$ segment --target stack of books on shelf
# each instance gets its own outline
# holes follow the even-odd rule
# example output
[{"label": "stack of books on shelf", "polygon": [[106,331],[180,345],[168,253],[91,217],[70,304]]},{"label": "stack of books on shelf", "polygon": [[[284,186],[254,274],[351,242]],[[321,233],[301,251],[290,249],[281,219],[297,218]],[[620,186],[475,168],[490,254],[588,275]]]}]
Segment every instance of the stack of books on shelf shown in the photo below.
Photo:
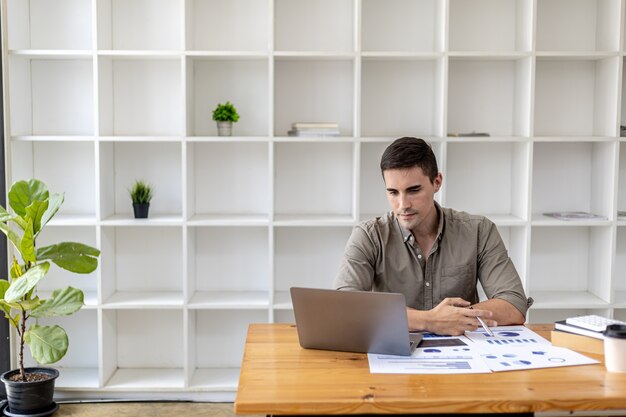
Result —
[{"label": "stack of books on shelf", "polygon": [[288,135],[294,137],[335,137],[339,136],[339,127],[338,123],[326,122],[296,122],[291,124],[291,130],[288,131]]},{"label": "stack of books on shelf", "polygon": [[604,337],[603,333],[607,325],[612,324],[626,324],[626,323],[596,315],[581,316],[568,318],[566,320],[556,321],[554,330],[551,335],[551,340],[554,345],[587,352],[602,354],[604,353],[603,342]]}]

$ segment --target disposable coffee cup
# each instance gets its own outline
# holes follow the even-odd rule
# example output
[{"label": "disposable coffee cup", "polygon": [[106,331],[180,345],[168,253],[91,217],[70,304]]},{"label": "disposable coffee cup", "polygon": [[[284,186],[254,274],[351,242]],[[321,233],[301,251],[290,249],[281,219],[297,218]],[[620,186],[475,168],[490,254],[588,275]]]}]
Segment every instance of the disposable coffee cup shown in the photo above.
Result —
[{"label": "disposable coffee cup", "polygon": [[608,325],[604,333],[604,343],[605,365],[609,372],[619,372],[626,373],[626,325],[620,324],[611,324],[613,325]]}]

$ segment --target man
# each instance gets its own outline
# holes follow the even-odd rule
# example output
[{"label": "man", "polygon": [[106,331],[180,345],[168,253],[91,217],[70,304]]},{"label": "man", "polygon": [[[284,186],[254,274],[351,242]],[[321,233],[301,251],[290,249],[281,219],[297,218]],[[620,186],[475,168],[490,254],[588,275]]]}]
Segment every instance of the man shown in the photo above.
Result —
[{"label": "man", "polygon": [[[386,195],[392,210],[384,216],[364,222],[355,227],[347,245],[335,283],[336,289],[394,292],[402,293],[406,296],[408,321],[410,329],[450,335],[462,334],[467,330],[474,331],[481,325],[476,317],[481,317],[488,326],[522,324],[533,299],[526,299],[520,279],[494,224],[486,218],[441,207],[434,199],[434,195],[441,187],[443,176],[438,170],[436,159],[430,145],[421,139],[405,137],[395,140],[385,151],[381,159],[381,169],[386,189]],[[489,299],[479,303],[477,289],[478,280]]]}]

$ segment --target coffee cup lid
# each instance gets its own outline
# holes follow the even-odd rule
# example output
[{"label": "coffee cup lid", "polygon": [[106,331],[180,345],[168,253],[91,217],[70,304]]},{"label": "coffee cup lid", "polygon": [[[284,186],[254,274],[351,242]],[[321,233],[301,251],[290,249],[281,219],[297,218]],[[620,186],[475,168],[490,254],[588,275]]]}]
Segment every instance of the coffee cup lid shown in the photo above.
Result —
[{"label": "coffee cup lid", "polygon": [[622,339],[626,339],[626,325],[622,324],[612,324],[607,326],[605,332],[603,333],[605,337],[609,337]]}]

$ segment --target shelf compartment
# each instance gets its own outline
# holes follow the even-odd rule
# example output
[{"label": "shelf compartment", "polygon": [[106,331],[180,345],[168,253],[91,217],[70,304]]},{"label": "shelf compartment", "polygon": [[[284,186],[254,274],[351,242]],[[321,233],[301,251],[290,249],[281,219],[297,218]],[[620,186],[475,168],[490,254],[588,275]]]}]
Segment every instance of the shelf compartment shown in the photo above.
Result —
[{"label": "shelf compartment", "polygon": [[454,51],[481,51],[498,52],[531,51],[532,4],[532,0],[482,0],[469,2],[462,0],[451,0],[449,4],[449,50]]},{"label": "shelf compartment", "polygon": [[10,155],[11,161],[11,182],[25,179],[36,178],[45,182],[50,193],[64,193],[64,202],[54,218],[74,219],[78,221],[78,217],[86,217],[95,220],[96,207],[95,182],[95,152],[94,143],[44,142],[12,142]]},{"label": "shelf compartment", "polygon": [[[557,308],[555,309],[551,308],[535,307],[537,301],[529,311],[527,317],[527,323],[534,324],[539,324],[552,323],[558,321],[565,320],[569,317],[594,314],[606,317],[610,317],[610,309],[606,308],[570,308],[566,306],[562,308]],[[551,294],[545,294],[549,296]]]},{"label": "shelf compartment", "polygon": [[[529,190],[529,179],[530,147],[528,143],[521,142],[501,143],[467,143],[455,142],[447,145],[446,175],[444,179],[445,189],[445,205],[458,210],[466,211],[473,214],[490,215],[503,215],[508,218],[512,217],[524,221],[527,217]],[[477,166],[487,169],[477,170]]]},{"label": "shelf compartment", "polygon": [[230,309],[257,309],[269,307],[269,293],[265,291],[201,291],[196,290],[189,302],[189,309],[219,309],[223,310]]},{"label": "shelf compartment", "polygon": [[[68,335],[70,346],[65,357],[51,366],[60,370],[60,375],[55,384],[59,388],[65,389],[72,388],[82,389],[87,388],[100,388],[98,369],[99,365],[98,318],[96,310],[81,310],[70,316],[38,319],[38,323],[43,326],[58,325],[64,328]],[[32,357],[30,350],[27,346],[24,352],[25,367],[39,366]]]},{"label": "shelf compartment", "polygon": [[187,192],[189,216],[198,221],[209,218],[214,220],[229,218],[233,221],[237,219],[245,220],[268,221],[271,201],[270,186],[269,150],[267,143],[255,142],[236,142],[232,143],[217,142],[213,143],[187,143]]},{"label": "shelf compartment", "polygon": [[190,387],[210,391],[236,391],[238,386],[239,377],[240,371],[240,367],[232,368],[217,367],[219,368],[196,368],[190,381]]},{"label": "shelf compartment", "polygon": [[626,228],[622,227],[618,227],[616,230],[615,264],[613,274],[613,302],[618,305],[626,306],[626,281],[623,277],[626,270]]},{"label": "shelf compartment", "polygon": [[320,144],[310,143],[281,143],[275,145],[274,150],[275,177],[274,196],[275,212],[277,216],[290,215],[305,216],[309,215],[338,216],[351,216],[353,209],[353,186],[354,178],[353,145],[346,143],[324,143]]},{"label": "shelf compartment", "polygon": [[98,38],[98,50],[182,50],[183,46],[182,33],[183,12],[182,7],[184,2],[177,0],[97,0]]},{"label": "shelf compartment", "polygon": [[619,308],[615,308],[613,318],[618,319],[616,320],[626,321],[626,305],[620,305]]},{"label": "shelf compartment", "polygon": [[268,51],[269,45],[270,21],[270,12],[267,0],[237,0],[225,2],[217,0],[188,0],[187,5],[186,16],[187,50],[214,51]]},{"label": "shelf compartment", "polygon": [[226,308],[267,308],[270,283],[269,246],[268,227],[239,227],[225,226],[223,227],[194,227],[188,229],[188,261],[189,291],[192,305],[222,306]]},{"label": "shelf compartment", "polygon": [[532,279],[528,289],[531,295],[542,308],[600,308],[609,305],[611,290],[611,259],[613,232],[611,227],[579,227],[575,226],[564,228],[533,226],[531,232],[530,275]]},{"label": "shelf compartment", "polygon": [[282,310],[275,310],[274,313],[274,318],[273,323],[295,323],[295,317],[292,309],[284,309]]},{"label": "shelf compartment", "polygon": [[[444,15],[443,4],[434,0],[390,0],[383,2],[375,0],[363,0],[361,14],[362,14],[361,31],[362,51],[391,52],[428,52],[443,51],[444,25]],[[402,28],[402,30],[393,30],[396,28]]]},{"label": "shelf compartment", "polygon": [[[329,58],[325,59],[307,58],[280,58],[275,61],[274,136],[286,136],[293,122],[333,122],[338,123],[341,136],[353,136],[354,60]],[[301,1],[288,0],[288,3]],[[332,2],[339,4],[338,0]]]},{"label": "shelf compartment", "polygon": [[[41,296],[44,292],[47,298],[56,288],[63,288],[70,286],[82,290],[85,296],[85,304],[89,306],[94,307],[97,303],[98,281],[98,270],[87,274],[78,274],[67,271],[51,263],[50,269],[45,279],[40,282],[37,287]],[[79,242],[93,247],[97,247],[95,227],[71,226],[66,226],[62,227],[46,227],[39,235],[37,239],[37,247],[42,247],[63,242]]]},{"label": "shelf compartment", "polygon": [[189,370],[191,374],[191,387],[197,387],[208,388],[219,383],[222,388],[226,388],[233,382],[237,385],[238,378],[234,380],[229,379],[225,381],[216,379],[217,375],[210,371],[218,367],[221,373],[230,376],[235,376],[231,370],[240,367],[249,323],[268,323],[268,310],[252,311],[206,310],[194,310],[189,312]]},{"label": "shelf compartment", "polygon": [[91,59],[36,58],[12,55],[9,59],[8,71],[11,75],[8,81],[10,90],[9,103],[11,135],[56,135],[79,136],[94,134],[93,85],[93,63]]},{"label": "shelf compartment", "polygon": [[514,59],[507,58],[497,59],[490,59],[464,58],[450,58],[449,64],[447,134],[457,134],[471,132],[485,132],[493,136],[529,136],[531,62],[530,58]]},{"label": "shelf compartment", "polygon": [[103,136],[176,136],[184,134],[184,117],[182,112],[184,108],[182,72],[182,64],[179,58],[161,58],[145,57],[136,59],[127,57],[98,57],[99,134]]},{"label": "shelf compartment", "polygon": [[361,94],[362,98],[361,135],[366,137],[371,136],[404,136],[409,132],[416,136],[443,136],[443,60],[422,59],[384,59],[364,58],[362,64]]},{"label": "shelf compartment", "polygon": [[[352,227],[316,227],[314,228],[276,228],[275,233],[274,263],[275,273],[274,289],[278,292],[288,292],[291,286],[326,288],[332,288],[334,279],[338,271],[346,244],[351,233]],[[280,297],[276,297],[275,304],[279,302]]]},{"label": "shelf compartment", "polygon": [[176,310],[102,310],[103,377],[105,382],[104,388],[108,390],[123,390],[127,391],[151,389],[179,389],[184,387],[184,349],[183,312]]},{"label": "shelf compartment", "polygon": [[[610,220],[614,218],[613,208],[614,179],[616,143],[592,142],[562,143],[542,143],[533,144],[533,190],[532,201],[533,223],[543,218],[541,214],[547,212],[582,211],[604,216]],[[570,188],[564,186],[564,184],[576,184],[576,192],[572,192]],[[576,222],[559,221],[560,224],[576,225]],[[598,220],[594,220],[592,224],[598,224]],[[551,224],[555,223],[555,219],[551,219]]]},{"label": "shelf compartment", "polygon": [[183,304],[183,292],[182,227],[108,227],[102,229],[101,240],[102,302],[109,307],[133,307],[140,308],[145,306],[166,307],[175,307]]},{"label": "shelf compartment", "polygon": [[583,52],[596,51],[619,51],[621,2],[617,0],[542,0],[537,2],[536,33],[536,50],[541,51],[579,51]]},{"label": "shelf compartment", "polygon": [[187,63],[187,96],[189,112],[187,121],[188,125],[187,129],[190,136],[217,136],[216,122],[212,120],[213,111],[218,103],[229,101],[235,106],[240,117],[239,121],[233,124],[233,134],[240,136],[269,136],[269,128],[268,124],[269,112],[268,70],[269,66],[267,58],[262,59],[188,58]]},{"label": "shelf compartment", "polygon": [[350,0],[276,0],[274,4],[274,34],[275,50],[283,51],[354,51],[354,45],[353,35],[354,31],[354,2]]},{"label": "shelf compartment", "polygon": [[[360,147],[360,156],[359,195],[360,221],[367,220],[384,215],[391,209],[386,197],[385,185],[380,168],[380,161],[385,149],[391,144],[392,139],[387,139],[383,142],[370,142],[362,143]],[[442,171],[441,161],[443,161],[442,146],[441,142],[430,142],[432,148],[437,160],[439,170]],[[444,185],[447,181],[447,176],[444,180]],[[423,138],[428,142],[428,138]]]},{"label": "shelf compartment", "polygon": [[615,87],[618,81],[619,58],[615,57],[598,59],[577,59],[537,58],[535,81],[534,136],[589,136],[616,137],[618,92]]},{"label": "shelf compartment", "polygon": [[10,0],[6,2],[8,42],[8,49],[84,50],[92,49],[92,29],[91,25],[92,17],[91,0],[60,0],[52,2],[44,0]]},{"label": "shelf compartment", "polygon": [[173,143],[161,142],[156,143],[136,142],[101,142],[99,146],[101,197],[100,202],[101,218],[105,221],[114,224],[121,221],[130,221],[134,222],[132,202],[129,192],[135,181],[140,179],[152,185],[153,189],[153,198],[150,204],[149,218],[141,222],[178,222],[182,217],[182,152],[180,143]]}]

